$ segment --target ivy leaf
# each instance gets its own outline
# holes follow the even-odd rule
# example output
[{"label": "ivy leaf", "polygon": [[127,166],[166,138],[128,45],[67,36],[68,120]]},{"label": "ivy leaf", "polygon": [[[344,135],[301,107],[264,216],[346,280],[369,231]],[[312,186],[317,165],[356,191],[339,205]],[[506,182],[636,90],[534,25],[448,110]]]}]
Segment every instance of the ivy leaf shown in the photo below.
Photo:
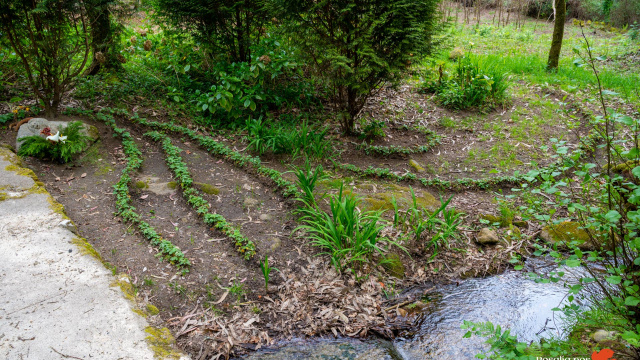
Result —
[{"label": "ivy leaf", "polygon": [[620,284],[622,280],[621,276],[614,275],[606,278],[607,279],[605,280],[611,284],[615,285]]},{"label": "ivy leaf", "polygon": [[629,296],[625,298],[625,305],[630,306],[636,306],[640,303],[640,299],[634,296]]},{"label": "ivy leaf", "polygon": [[581,262],[581,260],[577,259],[572,259],[570,260],[566,260],[566,266],[570,267],[571,268],[575,267],[580,266]]},{"label": "ivy leaf", "polygon": [[621,219],[621,215],[615,210],[610,210],[604,217],[610,222],[615,224],[616,223]]}]

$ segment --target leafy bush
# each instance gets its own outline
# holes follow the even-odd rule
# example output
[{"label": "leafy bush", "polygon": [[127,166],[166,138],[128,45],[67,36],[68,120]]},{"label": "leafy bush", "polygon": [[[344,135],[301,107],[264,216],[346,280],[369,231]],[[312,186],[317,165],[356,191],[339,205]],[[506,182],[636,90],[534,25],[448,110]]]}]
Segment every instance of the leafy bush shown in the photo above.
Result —
[{"label": "leafy bush", "polygon": [[315,98],[313,89],[309,83],[303,79],[303,75],[295,59],[294,49],[282,45],[277,39],[267,38],[254,48],[255,54],[250,62],[237,62],[229,64],[222,62],[217,63],[207,71],[207,78],[200,81],[211,84],[207,90],[196,90],[194,100],[196,104],[196,109],[203,112],[205,116],[216,117],[223,119],[236,119],[248,113],[258,113],[263,114],[270,108],[279,108],[284,105],[302,105],[309,104]]},{"label": "leafy bush", "polygon": [[437,78],[430,74],[431,79],[422,84],[422,91],[436,94],[436,99],[445,107],[457,110],[487,106],[491,107],[503,104],[506,99],[506,90],[508,86],[507,77],[505,73],[500,72],[499,68],[489,63],[484,63],[468,54],[459,60],[453,74],[449,75],[442,70],[443,64],[436,71],[432,71],[433,74],[439,74]]},{"label": "leafy bush", "polygon": [[301,0],[274,0],[269,2],[280,17],[287,20],[288,33],[297,39],[302,53],[311,63],[316,65],[317,75],[328,87],[330,96],[338,113],[342,129],[346,133],[352,133],[354,129],[354,122],[371,93],[384,83],[397,81],[414,61],[431,52],[436,44],[435,37],[441,27],[439,22],[441,18],[438,9],[439,0],[368,0],[364,1],[346,0],[342,1],[332,0],[313,1]]},{"label": "leafy bush", "polygon": [[[42,136],[29,136],[24,138],[18,153],[21,156],[32,156],[41,159],[47,158],[64,163],[71,161],[74,155],[80,153],[85,149],[91,138],[80,133],[84,127],[81,122],[77,122],[73,122],[61,130],[59,135],[61,140],[57,141],[51,141]],[[66,139],[62,140],[63,135]]]}]

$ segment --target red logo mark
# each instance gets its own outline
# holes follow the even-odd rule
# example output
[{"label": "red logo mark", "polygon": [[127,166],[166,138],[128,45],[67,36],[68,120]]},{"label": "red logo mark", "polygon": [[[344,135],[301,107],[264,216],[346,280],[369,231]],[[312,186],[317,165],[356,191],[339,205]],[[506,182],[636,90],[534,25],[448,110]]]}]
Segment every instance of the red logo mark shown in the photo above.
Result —
[{"label": "red logo mark", "polygon": [[592,360],[615,360],[617,359],[613,359],[614,352],[612,350],[608,349],[603,349],[598,352],[593,352],[591,356]]}]

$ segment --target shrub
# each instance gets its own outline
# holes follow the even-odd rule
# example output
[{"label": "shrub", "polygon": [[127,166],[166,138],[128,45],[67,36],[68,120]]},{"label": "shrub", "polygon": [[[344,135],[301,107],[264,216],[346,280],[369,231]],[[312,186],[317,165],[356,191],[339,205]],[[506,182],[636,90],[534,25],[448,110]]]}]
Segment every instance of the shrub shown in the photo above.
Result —
[{"label": "shrub", "polygon": [[343,132],[353,133],[355,120],[371,94],[384,83],[397,81],[414,61],[431,52],[436,44],[435,37],[441,27],[439,23],[440,17],[438,7],[439,0],[326,0],[318,1],[294,0],[272,0],[272,4],[276,12],[286,19],[290,35],[298,39],[302,52],[316,68],[318,77],[327,85],[329,95],[337,111]]},{"label": "shrub", "polygon": [[205,116],[217,118],[227,122],[245,116],[249,113],[265,114],[268,109],[285,106],[306,105],[314,101],[314,90],[309,82],[304,80],[302,72],[296,61],[295,49],[284,45],[274,38],[265,38],[257,45],[252,47],[253,54],[250,62],[237,62],[229,64],[224,62],[218,62],[206,71],[202,78],[196,80],[209,85],[207,90],[195,90],[195,96],[196,110],[203,112]]},{"label": "shrub", "polygon": [[13,49],[20,59],[30,85],[36,97],[44,106],[45,116],[55,117],[63,96],[73,85],[77,77],[84,69],[88,59],[91,45],[89,30],[90,24],[87,14],[84,0],[37,0],[33,1],[11,0],[3,0],[0,4],[0,27],[3,37],[7,38]]},{"label": "shrub", "polygon": [[[452,109],[461,110],[473,107],[502,105],[506,99],[506,90],[508,86],[506,74],[502,73],[498,68],[489,63],[484,63],[468,54],[459,60],[453,73],[450,77],[442,70],[445,65],[441,63],[437,71],[430,71],[434,74],[430,74],[431,79],[421,85],[423,91],[436,94],[436,98],[443,106]],[[434,78],[436,72],[438,77]]]},{"label": "shrub", "polygon": [[[62,163],[66,163],[72,160],[73,156],[83,151],[90,140],[90,137],[84,135],[80,132],[84,127],[81,122],[73,122],[59,132],[60,137],[58,141],[48,140],[42,136],[33,136],[25,137],[18,152],[19,156],[32,156],[41,159],[47,158]],[[47,135],[45,130],[49,128],[45,128],[42,135]]]}]

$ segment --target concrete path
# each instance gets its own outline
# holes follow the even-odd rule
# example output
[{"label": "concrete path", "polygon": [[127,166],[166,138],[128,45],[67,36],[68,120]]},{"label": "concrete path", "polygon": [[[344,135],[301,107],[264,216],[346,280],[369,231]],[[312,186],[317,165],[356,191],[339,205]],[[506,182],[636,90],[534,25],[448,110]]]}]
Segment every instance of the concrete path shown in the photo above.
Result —
[{"label": "concrete path", "polygon": [[126,298],[119,284],[128,285],[127,278],[116,278],[104,266],[89,245],[72,232],[74,227],[61,210],[61,206],[54,201],[31,171],[20,167],[18,158],[10,150],[0,147],[0,359],[14,360],[95,359],[101,360],[136,359],[188,359],[171,348],[172,338],[168,332],[149,327],[145,317],[133,312],[138,305]]}]

